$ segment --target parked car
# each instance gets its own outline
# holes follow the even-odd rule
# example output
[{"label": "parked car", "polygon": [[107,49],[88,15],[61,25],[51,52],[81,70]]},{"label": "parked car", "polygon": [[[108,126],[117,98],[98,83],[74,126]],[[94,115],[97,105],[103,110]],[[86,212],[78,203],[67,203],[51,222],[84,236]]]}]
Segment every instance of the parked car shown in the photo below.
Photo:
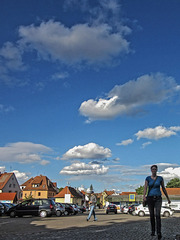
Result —
[{"label": "parked car", "polygon": [[74,208],[70,205],[72,204],[64,203],[63,202],[63,206],[65,207],[64,215],[67,215],[74,214]]},{"label": "parked car", "polygon": [[0,215],[1,217],[4,213],[4,207],[0,202]]},{"label": "parked car", "polygon": [[111,212],[115,212],[113,213],[117,214],[117,206],[115,204],[111,204],[107,206],[106,213],[107,214]]},{"label": "parked car", "polygon": [[128,213],[134,215],[135,215],[135,211],[134,213],[136,207],[140,205],[139,203],[135,203],[131,205],[128,207]]},{"label": "parked car", "polygon": [[78,214],[80,212],[78,206],[75,204],[71,204],[71,205],[74,209],[74,215]]},{"label": "parked car", "polygon": [[2,204],[4,208],[4,212],[6,215],[6,212],[13,206],[11,204],[7,203],[6,203],[1,202],[1,206]]},{"label": "parked car", "polygon": [[65,207],[60,203],[55,203],[56,211],[56,216],[60,217],[63,213],[64,214],[65,211]]},{"label": "parked car", "polygon": [[125,207],[124,205],[121,209],[121,212],[125,214],[128,214],[129,207],[125,205]]},{"label": "parked car", "polygon": [[6,214],[10,216],[12,218],[17,217],[15,216],[21,217],[25,215],[31,215],[38,216],[38,215],[42,217],[50,216],[56,212],[55,202],[51,199],[29,199],[31,200],[26,200],[21,203],[17,204],[17,205],[12,207],[8,210]]},{"label": "parked car", "polygon": [[82,213],[86,212],[86,207],[78,205],[77,204],[77,208],[78,208],[80,213]]},{"label": "parked car", "polygon": [[[140,215],[138,216],[142,217],[146,215],[149,215],[150,214],[149,211],[148,207],[143,207],[143,204],[138,205],[140,206],[135,207],[135,211],[134,211],[136,215]],[[161,207],[161,215],[165,217],[168,217],[173,215],[173,211],[171,209],[167,207]]]}]

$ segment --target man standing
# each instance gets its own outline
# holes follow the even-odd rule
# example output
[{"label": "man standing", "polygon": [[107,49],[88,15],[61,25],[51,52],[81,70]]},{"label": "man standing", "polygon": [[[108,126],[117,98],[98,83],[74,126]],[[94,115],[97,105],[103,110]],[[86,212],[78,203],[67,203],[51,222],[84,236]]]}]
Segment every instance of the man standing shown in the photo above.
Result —
[{"label": "man standing", "polygon": [[95,213],[95,209],[97,201],[96,197],[94,193],[94,191],[92,191],[91,193],[90,202],[89,200],[90,206],[90,212],[88,218],[87,216],[87,221],[89,221],[93,213],[94,219],[94,221],[98,221],[97,220]]}]

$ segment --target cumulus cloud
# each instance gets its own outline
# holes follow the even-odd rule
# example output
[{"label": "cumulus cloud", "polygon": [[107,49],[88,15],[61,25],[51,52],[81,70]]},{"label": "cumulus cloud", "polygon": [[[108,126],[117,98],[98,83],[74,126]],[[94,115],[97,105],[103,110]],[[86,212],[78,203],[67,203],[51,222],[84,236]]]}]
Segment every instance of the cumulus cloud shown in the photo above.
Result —
[{"label": "cumulus cloud", "polygon": [[5,162],[11,162],[28,163],[32,163],[36,162],[41,164],[43,165],[48,162],[41,158],[49,152],[52,151],[50,148],[45,146],[41,144],[37,144],[30,142],[15,142],[17,143],[12,143],[8,144],[3,147],[0,147],[0,161]]},{"label": "cumulus cloud", "polygon": [[121,141],[121,143],[118,143],[115,145],[120,146],[126,146],[133,143],[134,141],[132,139],[129,139]]},{"label": "cumulus cloud", "polygon": [[129,45],[128,41],[124,38],[124,34],[117,32],[112,32],[112,28],[107,24],[94,25],[84,24],[79,24],[75,25],[70,28],[65,26],[62,23],[51,20],[47,22],[43,22],[38,26],[33,25],[27,26],[20,26],[19,30],[19,34],[21,38],[21,42],[27,47],[36,50],[41,58],[47,60],[47,59],[60,61],[66,64],[73,64],[85,62],[89,64],[98,63],[103,63],[108,61],[122,53],[129,53]]},{"label": "cumulus cloud", "polygon": [[162,126],[158,126],[154,128],[147,128],[143,130],[138,131],[136,134],[135,134],[138,140],[142,138],[151,139],[157,140],[162,138],[166,138],[177,134],[176,131],[179,131],[179,127],[173,127],[167,128]]},{"label": "cumulus cloud", "polygon": [[64,167],[60,172],[60,174],[67,175],[102,175],[107,173],[108,171],[108,167],[105,167],[103,164],[102,166],[99,164],[88,164],[80,162],[76,163],[73,163],[72,165]]},{"label": "cumulus cloud", "polygon": [[17,170],[16,170],[11,171],[15,174],[18,181],[22,182],[26,181],[29,177],[29,173],[21,172]]},{"label": "cumulus cloud", "polygon": [[164,170],[158,173],[160,175],[166,180],[169,180],[175,178],[180,178],[180,167],[172,168],[174,167],[169,167]]},{"label": "cumulus cloud", "polygon": [[157,104],[162,102],[168,99],[178,92],[176,90],[177,84],[173,78],[165,75],[161,73],[155,73],[157,74],[144,75],[140,77],[135,80],[130,81],[122,85],[117,85],[108,93],[108,97],[105,99],[101,98],[97,100],[90,99],[82,103],[79,109],[81,115],[88,117],[89,121],[104,119],[110,119],[115,117],[119,115],[131,115],[144,110],[140,109],[147,104]]},{"label": "cumulus cloud", "polygon": [[111,157],[111,151],[109,148],[105,148],[95,143],[89,143],[87,144],[82,146],[80,145],[68,150],[63,156],[62,158],[63,160],[78,159],[101,159]]}]

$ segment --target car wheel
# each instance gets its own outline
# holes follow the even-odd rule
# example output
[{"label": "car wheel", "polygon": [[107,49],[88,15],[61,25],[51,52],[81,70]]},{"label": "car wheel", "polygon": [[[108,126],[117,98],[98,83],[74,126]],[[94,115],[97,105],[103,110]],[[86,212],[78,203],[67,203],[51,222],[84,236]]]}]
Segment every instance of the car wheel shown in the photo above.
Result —
[{"label": "car wheel", "polygon": [[10,213],[10,217],[13,218],[16,216],[16,212],[15,211],[11,211]]},{"label": "car wheel", "polygon": [[46,217],[47,216],[47,212],[44,210],[40,212],[40,217]]},{"label": "car wheel", "polygon": [[59,217],[62,215],[61,211],[56,211],[56,216]]},{"label": "car wheel", "polygon": [[145,215],[146,214],[142,211],[141,211],[137,214],[141,217],[144,217]]},{"label": "car wheel", "polygon": [[65,216],[69,215],[68,211],[65,211],[64,214]]},{"label": "car wheel", "polygon": [[170,215],[171,214],[167,211],[165,211],[163,215],[165,216],[163,217],[169,217]]},{"label": "car wheel", "polygon": [[134,217],[136,215],[135,211],[133,211],[132,214]]}]

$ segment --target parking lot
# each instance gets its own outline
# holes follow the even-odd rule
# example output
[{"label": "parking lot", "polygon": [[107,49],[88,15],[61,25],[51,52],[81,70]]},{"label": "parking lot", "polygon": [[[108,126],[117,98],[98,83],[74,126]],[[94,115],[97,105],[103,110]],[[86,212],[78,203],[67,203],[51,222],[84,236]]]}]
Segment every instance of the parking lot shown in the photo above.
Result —
[{"label": "parking lot", "polygon": [[[149,217],[145,217],[133,216],[129,214],[105,214],[105,210],[96,210],[98,221],[93,223],[93,217],[89,222],[85,221],[88,213],[79,214],[75,216],[50,217],[44,218],[38,217],[34,217],[10,218],[7,216],[0,217],[0,239],[7,240],[7,239],[16,240],[29,240],[36,239],[40,240],[57,239],[123,239],[135,240],[150,239],[157,239],[150,236],[150,230]],[[173,216],[168,218],[162,217],[162,229],[163,239],[170,239],[174,240],[176,235],[180,234],[179,226],[180,224],[180,213],[175,213]]]}]

